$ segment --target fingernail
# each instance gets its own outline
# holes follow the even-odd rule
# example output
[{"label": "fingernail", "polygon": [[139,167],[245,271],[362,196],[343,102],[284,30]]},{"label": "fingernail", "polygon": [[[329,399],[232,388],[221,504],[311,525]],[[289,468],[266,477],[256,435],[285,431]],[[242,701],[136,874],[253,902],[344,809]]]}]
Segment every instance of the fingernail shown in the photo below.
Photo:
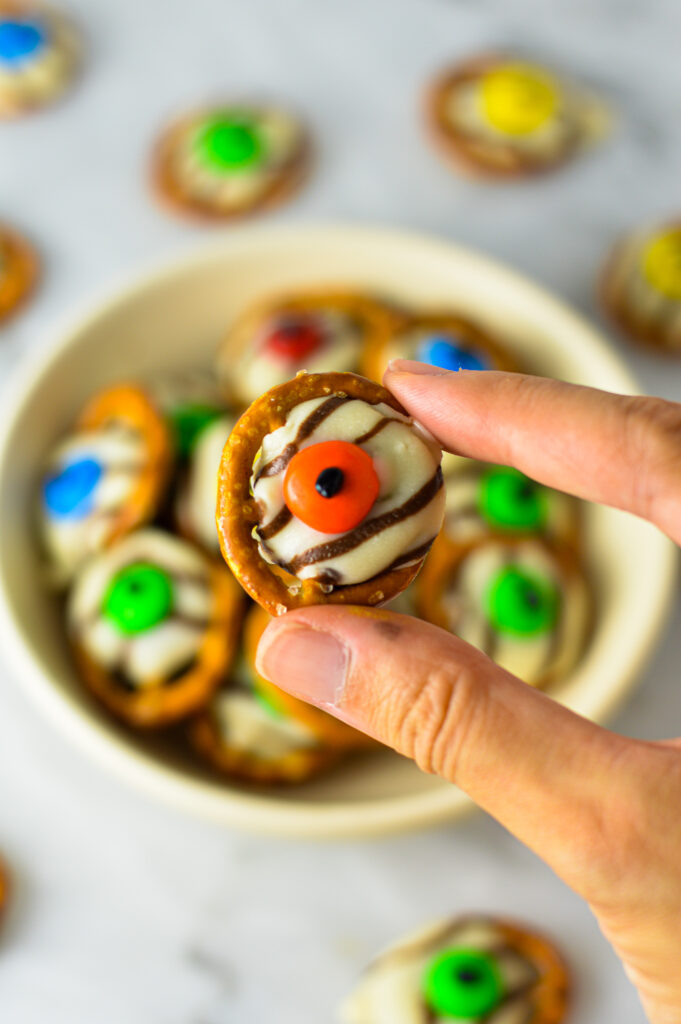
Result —
[{"label": "fingernail", "polygon": [[398,359],[391,359],[388,365],[388,371],[393,372],[429,376],[444,376],[451,372],[440,367],[412,360]]},{"label": "fingernail", "polygon": [[348,661],[348,650],[336,636],[322,630],[309,628],[299,623],[278,627],[271,640],[265,636],[257,652],[256,667],[259,672],[276,685],[295,696],[319,706],[335,706],[341,698],[345,684]]}]

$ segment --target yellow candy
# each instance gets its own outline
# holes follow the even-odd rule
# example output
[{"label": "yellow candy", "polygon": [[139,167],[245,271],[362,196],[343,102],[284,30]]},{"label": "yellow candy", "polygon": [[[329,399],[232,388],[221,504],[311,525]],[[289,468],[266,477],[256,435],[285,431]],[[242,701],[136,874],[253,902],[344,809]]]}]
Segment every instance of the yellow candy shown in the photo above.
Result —
[{"label": "yellow candy", "polygon": [[650,285],[669,299],[681,301],[681,227],[656,234],[646,246],[642,258],[642,267],[645,276]]},{"label": "yellow candy", "polygon": [[485,74],[481,84],[481,98],[484,115],[491,125],[501,132],[512,135],[526,135],[539,128],[554,116],[559,101],[559,91],[555,80],[542,70],[530,65],[517,63],[503,65]]}]

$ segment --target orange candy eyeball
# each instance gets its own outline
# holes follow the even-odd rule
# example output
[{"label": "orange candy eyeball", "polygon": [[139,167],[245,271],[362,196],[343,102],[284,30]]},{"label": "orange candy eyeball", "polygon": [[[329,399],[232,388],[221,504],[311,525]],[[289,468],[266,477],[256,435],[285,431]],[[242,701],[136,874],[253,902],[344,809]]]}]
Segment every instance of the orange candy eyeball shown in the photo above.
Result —
[{"label": "orange candy eyeball", "polygon": [[283,490],[285,503],[295,516],[312,529],[326,533],[342,533],[353,529],[365,518],[375,502],[379,492],[379,481],[371,456],[359,446],[346,441],[327,441],[311,445],[297,452],[289,463],[284,477]]}]

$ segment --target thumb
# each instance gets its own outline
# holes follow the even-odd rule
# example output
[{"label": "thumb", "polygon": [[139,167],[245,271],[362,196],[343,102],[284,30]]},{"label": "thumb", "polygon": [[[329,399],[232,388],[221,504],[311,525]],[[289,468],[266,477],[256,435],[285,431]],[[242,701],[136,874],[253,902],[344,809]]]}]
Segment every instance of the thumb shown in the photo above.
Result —
[{"label": "thumb", "polygon": [[[588,876],[605,836],[604,809],[621,803],[614,794],[613,763],[628,760],[619,756],[629,742],[580,717],[500,669],[483,654],[447,632],[422,621],[383,610],[323,605],[293,612],[272,620],[261,638],[256,668],[279,687],[321,708],[415,760],[420,768],[455,783],[552,866],[571,886],[587,896]],[[603,849],[604,869],[609,870],[607,849]]]}]

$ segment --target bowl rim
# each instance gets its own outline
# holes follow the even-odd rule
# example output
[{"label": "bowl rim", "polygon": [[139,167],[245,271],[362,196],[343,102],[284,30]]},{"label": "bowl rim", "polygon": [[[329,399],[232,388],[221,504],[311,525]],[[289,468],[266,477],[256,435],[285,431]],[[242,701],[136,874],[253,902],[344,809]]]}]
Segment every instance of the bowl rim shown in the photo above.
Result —
[{"label": "bowl rim", "polygon": [[[437,825],[471,810],[475,805],[463,792],[447,782],[424,792],[360,801],[290,803],[268,795],[226,788],[220,792],[135,748],[106,724],[60,692],[44,669],[15,614],[7,581],[0,573],[0,634],[4,635],[9,673],[32,701],[79,749],[129,784],[148,794],[195,816],[261,834],[314,839],[358,838]],[[31,348],[9,374],[4,386],[5,415],[0,423],[0,485],[4,477],[14,425],[27,401],[75,341],[122,304],[127,304],[168,278],[265,245],[285,247],[290,243],[368,242],[421,249],[427,255],[457,260],[523,294],[527,304],[567,330],[579,331],[599,354],[623,392],[636,393],[640,390],[635,377],[607,342],[599,329],[565,302],[524,275],[483,254],[440,237],[381,225],[323,223],[249,226],[231,230],[229,236],[196,245],[118,276],[91,299],[76,305],[47,332],[43,343]],[[668,618],[676,575],[676,559],[669,558],[661,569],[647,634],[617,686],[600,703],[599,718],[606,721],[629,692]]]}]

